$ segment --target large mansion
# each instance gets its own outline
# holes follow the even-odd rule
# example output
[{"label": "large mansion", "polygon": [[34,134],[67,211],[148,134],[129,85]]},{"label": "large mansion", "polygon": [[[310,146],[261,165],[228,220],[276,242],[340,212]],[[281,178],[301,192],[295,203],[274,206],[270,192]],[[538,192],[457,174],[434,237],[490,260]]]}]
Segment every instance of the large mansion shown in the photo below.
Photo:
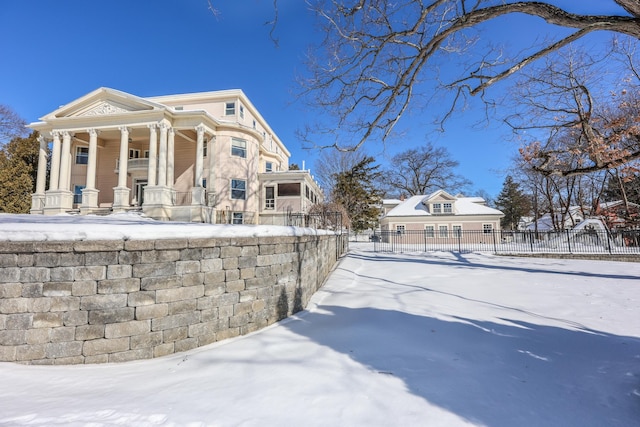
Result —
[{"label": "large mansion", "polygon": [[[155,219],[239,224],[246,223],[280,224],[287,213],[306,212],[311,205],[323,200],[322,192],[307,170],[289,171],[290,153],[241,89],[144,98],[108,88],[100,88],[48,114],[28,126],[40,133],[40,154],[36,191],[32,196],[31,214],[56,214],[66,212],[85,214],[138,210]],[[48,179],[46,165],[47,147],[51,144],[51,167]]]}]

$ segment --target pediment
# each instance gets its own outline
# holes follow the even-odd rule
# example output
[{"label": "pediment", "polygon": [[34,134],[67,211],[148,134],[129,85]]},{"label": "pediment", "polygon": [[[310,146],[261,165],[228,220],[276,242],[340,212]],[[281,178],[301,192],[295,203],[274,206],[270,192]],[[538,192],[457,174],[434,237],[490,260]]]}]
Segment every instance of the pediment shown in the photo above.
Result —
[{"label": "pediment", "polygon": [[90,118],[104,116],[120,115],[134,112],[145,111],[151,111],[161,109],[160,105],[146,100],[142,98],[111,89],[101,88],[62,107],[45,117],[45,118],[70,118],[81,117]]},{"label": "pediment", "polygon": [[455,201],[456,199],[455,197],[442,190],[439,190],[423,201],[423,203],[432,202],[444,201],[448,202],[451,201]]}]

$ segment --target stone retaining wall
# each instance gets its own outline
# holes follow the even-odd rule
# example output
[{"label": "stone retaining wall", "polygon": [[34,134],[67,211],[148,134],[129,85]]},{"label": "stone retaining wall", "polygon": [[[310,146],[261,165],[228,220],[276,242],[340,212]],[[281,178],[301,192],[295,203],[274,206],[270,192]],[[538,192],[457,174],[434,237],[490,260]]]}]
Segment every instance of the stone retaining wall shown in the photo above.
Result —
[{"label": "stone retaining wall", "polygon": [[0,246],[0,360],[33,364],[71,364],[117,362],[157,357],[187,350],[258,330],[304,308],[315,291],[320,287],[344,249],[341,235],[290,237],[36,242],[3,242]]}]

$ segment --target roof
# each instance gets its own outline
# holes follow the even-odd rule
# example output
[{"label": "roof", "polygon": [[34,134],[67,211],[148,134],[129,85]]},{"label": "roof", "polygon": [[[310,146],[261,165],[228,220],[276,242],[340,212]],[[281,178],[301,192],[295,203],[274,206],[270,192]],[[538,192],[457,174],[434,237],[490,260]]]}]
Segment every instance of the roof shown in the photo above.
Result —
[{"label": "roof", "polygon": [[[427,201],[442,193],[441,190],[430,195],[421,195],[413,196],[394,208],[385,215],[387,217],[427,216],[446,216],[441,214],[434,215],[429,212],[423,202]],[[484,200],[480,197],[461,197],[455,199],[455,213],[452,215],[504,215],[501,211],[484,205]]]}]

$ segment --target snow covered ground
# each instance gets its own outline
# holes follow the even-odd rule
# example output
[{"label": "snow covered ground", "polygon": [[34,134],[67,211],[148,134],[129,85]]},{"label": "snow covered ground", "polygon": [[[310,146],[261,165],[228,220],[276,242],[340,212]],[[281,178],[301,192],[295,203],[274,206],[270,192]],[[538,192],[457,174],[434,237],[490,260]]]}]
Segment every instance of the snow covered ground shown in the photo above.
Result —
[{"label": "snow covered ground", "polygon": [[[355,243],[305,311],[267,329],[245,336],[164,358],[120,364],[75,366],[27,366],[0,362],[0,426],[478,426],[505,427],[520,426],[639,426],[640,418],[640,264],[633,263],[500,257],[486,254],[461,254],[436,252],[421,255],[371,253],[372,243]],[[0,242],[7,232],[0,219]],[[60,225],[55,232],[66,232]]]}]

